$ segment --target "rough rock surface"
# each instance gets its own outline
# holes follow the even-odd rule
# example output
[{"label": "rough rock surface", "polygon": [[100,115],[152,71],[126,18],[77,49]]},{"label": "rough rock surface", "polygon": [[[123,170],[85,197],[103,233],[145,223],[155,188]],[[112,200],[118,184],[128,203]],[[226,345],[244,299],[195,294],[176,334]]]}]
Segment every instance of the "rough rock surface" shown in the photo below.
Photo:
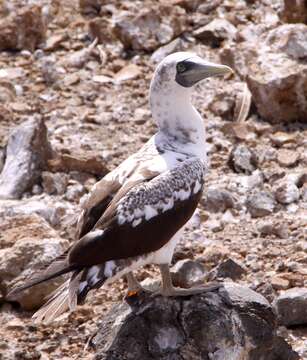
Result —
[{"label": "rough rock surface", "polygon": [[15,200],[0,200],[0,219],[8,216],[25,215],[29,215],[34,214],[38,215],[48,222],[52,227],[57,228],[60,222],[62,225],[65,221],[65,215],[71,216],[74,213],[75,209],[71,204],[66,202],[62,200],[61,202],[57,201],[51,197],[42,199],[41,195],[37,195],[30,198],[31,199]]},{"label": "rough rock surface", "polygon": [[265,191],[259,191],[261,192],[257,192],[250,194],[247,198],[246,205],[248,210],[252,216],[253,217],[262,217],[271,214],[274,210],[276,203],[273,197],[269,192]]},{"label": "rough rock surface", "polygon": [[260,115],[265,119],[274,123],[296,121],[306,121],[307,115],[307,66],[302,60],[306,59],[307,53],[306,43],[307,33],[307,26],[302,24],[297,24],[293,25],[283,25],[269,32],[262,43],[256,48],[257,56],[249,58],[250,69],[247,80],[249,88],[253,96],[253,100]]},{"label": "rough rock surface", "polygon": [[210,271],[207,278],[211,280],[214,280],[218,278],[228,278],[233,280],[237,280],[241,278],[243,274],[247,273],[246,272],[246,269],[242,268],[244,267],[231,259],[227,259],[227,260],[221,263],[215,268]]},{"label": "rough rock surface", "polygon": [[47,166],[47,161],[51,156],[51,148],[47,138],[47,129],[42,119],[37,119],[33,117],[20,125],[11,132],[6,151],[6,161],[0,176],[0,198],[13,199],[19,198],[28,189],[35,184],[41,174],[42,170]]},{"label": "rough rock surface", "polygon": [[281,18],[284,22],[293,23],[306,23],[307,21],[307,5],[305,0],[295,0],[297,1],[289,0],[284,0],[282,10],[280,16],[281,14]]},{"label": "rough rock surface", "polygon": [[81,13],[86,14],[95,14],[99,13],[100,10],[102,5],[105,3],[105,0],[79,0],[79,6]]},{"label": "rough rock surface", "polygon": [[297,121],[306,122],[306,101],[307,67],[305,62],[307,51],[306,44],[307,26],[303,24],[286,24],[280,25],[274,28],[266,24],[266,27],[252,26],[245,30],[245,34],[239,33],[243,37],[236,44],[233,42],[228,45],[221,52],[221,57],[223,61],[234,67],[240,76],[245,79],[252,94],[253,101],[257,108],[257,110],[263,119],[272,123],[287,123]]},{"label": "rough rock surface", "polygon": [[[60,238],[56,231],[51,228],[45,220],[37,215],[24,215],[1,218],[0,247],[0,289],[4,297],[9,290],[14,286],[21,285],[27,277],[33,274],[63,252],[68,246],[68,241]],[[25,309],[31,310],[36,308],[44,303],[46,296],[52,292],[61,282],[61,278],[39,285],[32,289],[18,294],[15,299]]]},{"label": "rough rock surface", "polygon": [[278,315],[278,319],[281,324],[286,326],[299,325],[307,325],[307,288],[293,288],[285,291],[276,298],[274,302],[274,306],[276,310]]},{"label": "rough rock surface", "polygon": [[209,45],[213,47],[218,47],[222,41],[226,39],[230,40],[234,38],[236,34],[236,28],[228,21],[224,19],[214,19],[213,21],[206,25],[194,31],[194,36],[205,44]]},{"label": "rough rock surface", "polygon": [[273,223],[270,221],[266,221],[257,224],[257,228],[261,235],[263,236],[274,235],[280,238],[284,238],[284,239],[288,238],[289,234],[289,231],[286,223]]},{"label": "rough rock surface", "polygon": [[183,43],[181,39],[179,38],[177,38],[165,45],[160,47],[152,53],[151,59],[154,63],[158,63],[163,60],[166,56],[174,52],[183,50]]},{"label": "rough rock surface", "polygon": [[244,145],[239,145],[234,147],[229,156],[229,158],[228,162],[230,166],[234,171],[239,172],[250,174],[256,169],[257,165],[257,158],[255,154],[248,147]]},{"label": "rough rock surface", "polygon": [[210,187],[205,193],[204,197],[203,202],[205,209],[209,211],[214,213],[219,212],[223,212],[235,206],[235,202],[233,197],[230,192],[226,191],[226,190]]},{"label": "rough rock surface", "polygon": [[108,21],[103,18],[98,18],[96,17],[89,22],[89,34],[92,39],[93,40],[98,39],[98,42],[102,44],[109,43],[114,39],[112,35],[113,34],[109,32],[110,23],[109,25]]},{"label": "rough rock surface", "polygon": [[290,204],[298,200],[300,195],[300,193],[298,188],[293,182],[287,181],[285,181],[278,185],[278,186],[275,191],[275,197],[278,202],[285,205]]},{"label": "rough rock surface", "polygon": [[174,285],[180,287],[184,288],[188,288],[204,282],[206,272],[203,264],[199,262],[187,259],[185,259],[177,262],[171,269],[172,278]]},{"label": "rough rock surface", "polygon": [[169,42],[180,34],[185,29],[185,12],[181,7],[164,5],[159,7],[153,7],[150,9],[141,9],[137,15],[126,12],[119,14],[114,20],[114,35],[121,41],[125,48],[130,49],[151,51]]},{"label": "rough rock surface", "polygon": [[108,171],[105,165],[105,161],[101,156],[92,154],[88,156],[84,153],[79,155],[75,155],[77,156],[64,154],[56,157],[48,161],[48,166],[52,171],[56,172],[60,171],[64,172],[75,171],[83,172],[98,175],[101,177],[105,175]]},{"label": "rough rock surface", "polygon": [[36,5],[30,5],[20,9],[6,17],[0,20],[0,50],[20,50],[25,49],[33,51],[42,43],[45,38],[46,29],[42,13],[41,7]]},{"label": "rough rock surface", "polygon": [[68,181],[68,177],[66,174],[62,173],[56,173],[54,174],[50,172],[46,171],[45,170],[42,174],[42,185],[45,192],[49,194],[56,194],[63,195],[65,192],[67,188]]},{"label": "rough rock surface", "polygon": [[95,359],[113,360],[130,359],[181,359],[192,360],[197,359],[236,360],[240,359],[249,360],[263,359],[270,360],[290,360],[299,359],[298,355],[280,338],[276,334],[276,323],[274,314],[269,304],[265,298],[248,288],[231,283],[225,283],[218,291],[189,297],[179,298],[147,297],[142,298],[128,299],[131,307],[126,303],[114,306],[102,322],[97,334],[90,343],[95,347],[96,355]]},{"label": "rough rock surface", "polygon": [[281,149],[278,153],[277,161],[278,161],[281,166],[288,167],[292,167],[296,165],[298,163],[300,155],[298,152],[292,151],[285,149]]}]

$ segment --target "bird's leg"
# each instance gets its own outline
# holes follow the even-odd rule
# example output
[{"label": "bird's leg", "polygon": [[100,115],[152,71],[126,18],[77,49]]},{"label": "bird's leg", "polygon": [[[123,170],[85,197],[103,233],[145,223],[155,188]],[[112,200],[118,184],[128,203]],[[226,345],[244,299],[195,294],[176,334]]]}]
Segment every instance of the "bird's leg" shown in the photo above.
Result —
[{"label": "bird's leg", "polygon": [[128,272],[126,275],[126,278],[128,283],[128,287],[127,296],[133,296],[140,292],[150,292],[150,291],[144,288],[136,279],[132,272]]},{"label": "bird's leg", "polygon": [[181,288],[176,288],[173,286],[170,272],[168,264],[161,264],[163,265],[159,265],[160,270],[162,279],[162,287],[160,291],[161,295],[166,296],[185,296],[207,292],[213,291],[221,287],[221,284],[217,283],[214,283],[199,287],[195,287],[187,289]]},{"label": "bird's leg", "polygon": [[136,279],[132,272],[128,272],[126,275],[126,277],[128,285],[128,292],[138,291],[142,288],[140,284]]}]

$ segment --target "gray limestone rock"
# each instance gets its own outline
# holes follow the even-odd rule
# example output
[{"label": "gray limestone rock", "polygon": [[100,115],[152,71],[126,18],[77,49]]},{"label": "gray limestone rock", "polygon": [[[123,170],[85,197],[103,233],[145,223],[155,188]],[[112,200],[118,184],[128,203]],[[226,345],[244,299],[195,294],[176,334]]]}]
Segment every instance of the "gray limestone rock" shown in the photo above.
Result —
[{"label": "gray limestone rock", "polygon": [[207,211],[215,213],[220,212],[224,212],[228,209],[236,207],[235,206],[235,201],[232,195],[229,191],[213,187],[209,187],[202,201],[203,205]]},{"label": "gray limestone rock", "polygon": [[208,279],[213,280],[217,278],[229,278],[233,280],[241,279],[242,275],[246,273],[246,269],[238,263],[231,259],[227,259],[221,263],[215,268],[211,270],[209,274]]},{"label": "gray limestone rock", "polygon": [[183,41],[179,38],[177,38],[165,45],[160,47],[156,50],[154,52],[151,57],[151,60],[155,63],[157,63],[163,60],[166,56],[177,51],[182,51],[183,49]]},{"label": "gray limestone rock", "polygon": [[307,36],[307,26],[303,24],[287,24],[279,26],[275,29],[270,31],[257,48],[257,58],[253,59],[256,66],[250,67],[247,81],[249,88],[252,93],[254,102],[260,115],[265,119],[273,123],[297,121],[305,121],[306,117],[306,109],[307,67],[305,61],[307,54],[306,40]]},{"label": "gray limestone rock", "polygon": [[250,174],[257,168],[257,164],[258,162],[257,157],[247,146],[243,145],[239,145],[235,147],[234,147],[231,152],[228,161],[229,166],[236,172],[239,173],[243,173]]},{"label": "gray limestone rock", "polygon": [[202,42],[209,45],[213,47],[218,47],[223,40],[230,39],[234,39],[237,31],[235,27],[228,21],[224,19],[215,19],[208,24],[194,31],[193,35]]},{"label": "gray limestone rock", "polygon": [[114,360],[157,360],[236,360],[240,359],[249,360],[294,360],[300,358],[284,340],[276,335],[276,319],[271,307],[265,298],[248,288],[231,283],[225,283],[218,291],[187,297],[170,298],[140,294],[134,298],[127,298],[130,306],[126,303],[115,305],[103,319],[98,332],[92,338],[90,344],[96,351],[95,359]]},{"label": "gray limestone rock", "polygon": [[298,200],[300,196],[300,193],[298,188],[293,182],[289,181],[284,181],[276,188],[275,193],[275,197],[278,202],[285,205],[290,204]]},{"label": "gray limestone rock", "polygon": [[76,209],[67,202],[62,200],[61,202],[55,200],[50,197],[46,197],[43,199],[39,196],[34,196],[28,199],[18,200],[0,200],[0,219],[10,216],[28,215],[37,214],[49,223],[52,227],[58,227],[60,222],[64,223],[63,222],[63,217],[67,215],[71,215],[75,213]]},{"label": "gray limestone rock", "polygon": [[272,221],[264,221],[266,222],[261,222],[257,224],[257,229],[261,235],[262,236],[267,236],[274,235],[280,239],[284,239],[288,238],[289,234],[288,224],[282,222],[278,223],[272,223]]},{"label": "gray limestone rock", "polygon": [[68,183],[68,179],[69,181],[68,175],[64,173],[56,173],[54,174],[50,172],[44,171],[42,174],[42,185],[45,192],[49,194],[56,194],[61,195],[65,193]]},{"label": "gray limestone rock", "polygon": [[185,10],[178,6],[165,5],[161,6],[153,6],[149,8],[140,8],[136,13],[132,11],[124,11],[120,12],[114,17],[113,26],[113,30],[114,36],[120,40],[125,49],[152,51],[163,45],[167,44],[182,33],[186,27]]},{"label": "gray limestone rock", "polygon": [[307,288],[293,288],[283,292],[282,294],[277,297],[273,304],[273,305],[277,312],[279,321],[281,324],[286,326],[307,324]]},{"label": "gray limestone rock", "polygon": [[253,193],[248,196],[246,202],[246,206],[248,210],[252,217],[261,217],[266,216],[273,213],[274,210],[276,205],[276,202],[273,197],[269,192],[265,191],[258,191]]},{"label": "gray limestone rock", "polygon": [[11,131],[6,150],[6,160],[2,171],[0,175],[0,198],[9,199],[17,199],[21,197],[23,193],[34,185],[39,178],[43,169],[47,166],[47,161],[51,156],[51,147],[47,138],[47,129],[42,119],[32,117]]},{"label": "gray limestone rock", "polygon": [[188,288],[204,282],[206,271],[204,266],[202,263],[188,259],[178,261],[171,269],[172,278],[174,285],[180,287],[184,288]]}]

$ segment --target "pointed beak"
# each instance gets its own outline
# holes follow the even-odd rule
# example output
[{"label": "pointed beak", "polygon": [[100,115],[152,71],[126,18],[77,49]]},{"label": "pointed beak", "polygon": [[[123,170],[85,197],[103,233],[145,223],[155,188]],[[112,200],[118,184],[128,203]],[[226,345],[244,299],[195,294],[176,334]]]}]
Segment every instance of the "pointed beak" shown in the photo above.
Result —
[{"label": "pointed beak", "polygon": [[194,57],[186,60],[184,63],[186,70],[181,73],[177,73],[176,77],[176,81],[181,85],[185,87],[190,87],[194,85],[200,81],[206,78],[213,76],[219,76],[231,73],[234,71],[229,67],[225,65],[218,64],[207,62],[198,57]]},{"label": "pointed beak", "polygon": [[212,63],[207,62],[203,62],[203,64],[200,63],[195,65],[195,69],[197,73],[198,71],[200,78],[201,76],[201,80],[208,77],[213,76],[219,76],[231,73],[233,73],[233,70],[229,67],[225,65]]}]

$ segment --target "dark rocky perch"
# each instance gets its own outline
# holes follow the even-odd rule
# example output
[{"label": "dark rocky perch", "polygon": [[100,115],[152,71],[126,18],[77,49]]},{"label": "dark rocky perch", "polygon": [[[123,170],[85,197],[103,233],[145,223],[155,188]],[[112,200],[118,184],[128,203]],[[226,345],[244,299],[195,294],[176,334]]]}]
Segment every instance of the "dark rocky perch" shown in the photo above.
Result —
[{"label": "dark rocky perch", "polygon": [[240,286],[233,283],[225,283],[220,289],[214,292],[182,298],[163,298],[159,296],[151,297],[143,293],[133,298],[129,298],[128,303],[116,304],[103,319],[97,334],[91,339],[91,345],[95,350],[95,359],[114,360],[180,360],[295,360],[300,358],[284,340],[277,335],[276,317],[270,305],[264,297],[246,287]]}]

